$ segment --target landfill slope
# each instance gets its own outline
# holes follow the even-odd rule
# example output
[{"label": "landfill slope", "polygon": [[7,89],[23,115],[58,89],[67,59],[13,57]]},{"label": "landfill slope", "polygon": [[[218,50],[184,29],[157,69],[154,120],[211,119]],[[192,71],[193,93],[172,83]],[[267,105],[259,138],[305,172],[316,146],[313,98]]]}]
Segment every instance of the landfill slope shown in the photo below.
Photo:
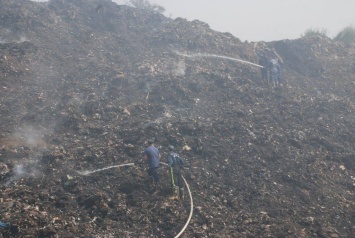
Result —
[{"label": "landfill slope", "polygon": [[[189,216],[190,204],[188,199],[181,201],[170,200],[169,178],[163,165],[160,169],[162,188],[157,194],[152,195],[141,154],[149,138],[155,138],[165,162],[168,144],[173,145],[186,162],[184,175],[194,198],[193,217],[181,237],[352,237],[355,233],[355,46],[342,44],[320,36],[270,42],[241,42],[236,36],[211,30],[205,22],[169,18],[153,12],[119,5],[106,0],[52,0],[44,4],[25,0],[0,0],[0,154],[1,210],[0,221],[11,224],[8,228],[2,229],[0,237],[173,237],[180,232]],[[268,57],[279,57],[283,62],[283,84],[276,88],[261,79],[257,52],[265,52]],[[95,170],[128,163],[136,163],[132,166],[119,167],[95,172]]]}]

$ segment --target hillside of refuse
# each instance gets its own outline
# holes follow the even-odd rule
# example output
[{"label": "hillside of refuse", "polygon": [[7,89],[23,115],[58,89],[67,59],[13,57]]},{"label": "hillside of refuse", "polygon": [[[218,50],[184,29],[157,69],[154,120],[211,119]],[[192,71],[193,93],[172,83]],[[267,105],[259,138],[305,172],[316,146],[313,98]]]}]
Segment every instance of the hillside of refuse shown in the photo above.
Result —
[{"label": "hillside of refuse", "polygon": [[[355,47],[317,36],[270,42],[243,42],[231,34],[214,31],[206,23],[196,20],[174,19],[149,11],[116,4],[108,0],[52,0],[42,3],[25,0],[0,0],[0,210],[0,221],[8,224],[8,228],[0,228],[1,237],[174,237],[182,230],[189,217],[191,203],[187,195],[184,201],[170,200],[171,192],[166,166],[161,166],[162,187],[156,195],[151,193],[142,154],[148,139],[154,138],[165,163],[169,144],[173,145],[186,162],[184,174],[193,198],[193,215],[181,237],[353,237],[355,229]],[[270,58],[278,58],[282,63],[282,84],[276,88],[261,79],[257,52],[263,52]],[[134,166],[114,167],[132,162]]]}]

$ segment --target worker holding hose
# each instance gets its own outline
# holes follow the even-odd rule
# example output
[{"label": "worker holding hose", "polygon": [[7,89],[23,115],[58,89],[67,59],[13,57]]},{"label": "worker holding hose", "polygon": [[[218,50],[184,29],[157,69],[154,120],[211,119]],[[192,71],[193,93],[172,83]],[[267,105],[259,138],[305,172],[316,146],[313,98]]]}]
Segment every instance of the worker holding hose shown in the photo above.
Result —
[{"label": "worker holding hose", "polygon": [[184,190],[182,176],[181,171],[183,168],[184,162],[182,158],[176,153],[174,151],[174,146],[170,145],[168,147],[169,151],[168,158],[167,156],[169,172],[171,178],[171,182],[173,190],[173,196],[171,199],[177,200],[178,198],[183,199],[184,197]]},{"label": "worker holding hose", "polygon": [[161,155],[158,149],[154,145],[154,139],[149,139],[148,142],[148,147],[144,150],[143,157],[146,162],[148,166],[148,175],[151,179],[153,184],[153,190],[156,190],[157,193],[157,188],[159,187],[160,181],[160,177],[158,171]]},{"label": "worker holding hose", "polygon": [[274,59],[270,60],[269,66],[270,78],[272,82],[274,87],[278,86],[281,82],[281,67],[277,59]]}]

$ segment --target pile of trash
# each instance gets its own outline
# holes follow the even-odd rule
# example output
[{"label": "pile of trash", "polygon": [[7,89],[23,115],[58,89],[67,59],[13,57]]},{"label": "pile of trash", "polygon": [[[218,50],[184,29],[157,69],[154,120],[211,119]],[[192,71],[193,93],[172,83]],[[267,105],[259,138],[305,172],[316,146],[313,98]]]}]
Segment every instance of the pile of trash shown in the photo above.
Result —
[{"label": "pile of trash", "polygon": [[[191,22],[181,18],[172,19],[150,11],[116,4],[108,0],[53,0],[43,3],[24,0],[0,0],[0,64],[0,173],[1,185],[0,208],[0,237],[173,237],[181,231],[188,220],[191,203],[188,197],[182,201],[170,200],[171,190],[167,168],[163,166],[159,169],[163,183],[158,193],[151,193],[142,154],[148,138],[154,138],[165,163],[169,145],[173,145],[186,162],[184,176],[190,187],[194,203],[192,219],[180,237],[349,237],[355,233],[355,203],[354,199],[355,177],[355,66],[355,45],[343,45],[325,38],[313,37],[271,42],[242,42],[231,34],[211,30],[207,24],[196,20]],[[268,81],[262,81],[258,64],[258,50],[282,59],[283,84],[275,88]]]}]

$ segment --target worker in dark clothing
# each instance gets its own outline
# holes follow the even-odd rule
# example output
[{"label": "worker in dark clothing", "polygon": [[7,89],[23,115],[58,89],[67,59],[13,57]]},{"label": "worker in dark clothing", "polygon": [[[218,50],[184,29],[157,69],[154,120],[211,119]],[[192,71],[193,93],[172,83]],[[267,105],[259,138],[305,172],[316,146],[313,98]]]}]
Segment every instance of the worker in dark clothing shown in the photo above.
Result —
[{"label": "worker in dark clothing", "polygon": [[261,74],[262,80],[263,80],[267,81],[268,79],[268,72],[269,62],[265,54],[263,53],[258,53],[259,57],[259,65],[263,67],[259,70],[261,70]]},{"label": "worker in dark clothing", "polygon": [[272,59],[270,62],[269,66],[270,78],[272,82],[274,87],[279,85],[280,84],[281,74],[281,68],[279,62],[278,63],[277,59]]},{"label": "worker in dark clothing", "polygon": [[149,146],[144,150],[143,157],[146,162],[148,166],[148,176],[152,179],[154,188],[155,188],[159,185],[160,179],[160,177],[157,170],[158,170],[160,161],[161,155],[158,149],[154,145],[154,140],[149,138],[148,143]]},{"label": "worker in dark clothing", "polygon": [[174,146],[170,145],[169,146],[169,153],[167,158],[168,162],[169,171],[171,179],[171,182],[173,190],[173,195],[172,199],[184,198],[184,189],[181,171],[183,168],[184,162],[182,158],[176,153],[174,151]]}]

